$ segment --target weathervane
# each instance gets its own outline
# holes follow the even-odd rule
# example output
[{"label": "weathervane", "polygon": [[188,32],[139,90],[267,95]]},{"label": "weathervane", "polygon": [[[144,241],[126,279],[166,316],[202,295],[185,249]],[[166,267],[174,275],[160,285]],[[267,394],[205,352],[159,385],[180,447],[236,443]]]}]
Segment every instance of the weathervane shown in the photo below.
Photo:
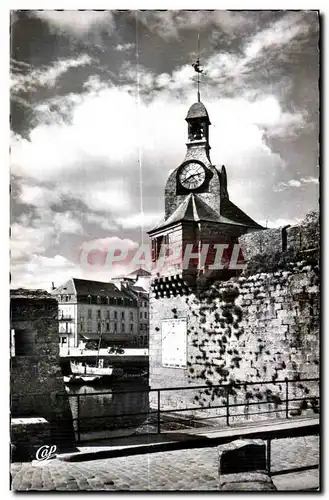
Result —
[{"label": "weathervane", "polygon": [[203,71],[203,70],[200,65],[200,44],[199,33],[198,35],[197,55],[197,57],[196,62],[192,64],[192,66],[196,72],[197,74],[197,94],[198,102],[200,102],[200,89],[199,84],[200,86],[200,80],[199,76]]}]

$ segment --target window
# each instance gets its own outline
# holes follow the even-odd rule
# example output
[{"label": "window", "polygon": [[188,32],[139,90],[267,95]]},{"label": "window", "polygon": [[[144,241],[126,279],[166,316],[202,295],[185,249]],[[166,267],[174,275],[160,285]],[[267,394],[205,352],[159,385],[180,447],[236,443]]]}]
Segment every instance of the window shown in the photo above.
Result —
[{"label": "window", "polygon": [[97,326],[98,332],[101,332],[101,324],[99,321]]},{"label": "window", "polygon": [[133,329],[134,325],[132,324],[130,324],[130,332],[133,332],[134,331],[134,327]]},{"label": "window", "polygon": [[144,318],[147,319],[147,312],[144,312]]},{"label": "window", "polygon": [[106,313],[106,319],[109,319],[110,317],[110,313],[109,309]]},{"label": "window", "polygon": [[67,343],[67,337],[61,337],[61,343],[62,345]]},{"label": "window", "polygon": [[88,303],[91,304],[91,297],[92,296],[88,295]]},{"label": "window", "polygon": [[113,326],[114,328],[114,332],[117,332],[117,325],[115,322]]},{"label": "window", "polygon": [[144,318],[143,317],[143,313],[144,312],[140,311],[140,319]]},{"label": "window", "polygon": [[117,319],[117,311],[114,311],[114,319]]},{"label": "window", "polygon": [[133,313],[134,312],[130,311],[130,320],[133,320]]},{"label": "window", "polygon": [[65,330],[68,334],[69,330],[69,326],[67,321],[65,324]]},{"label": "window", "polygon": [[80,326],[80,330],[82,333],[84,329],[84,325],[82,321],[81,321]]},{"label": "window", "polygon": [[69,301],[69,297],[67,294],[65,297],[65,301],[68,302]]},{"label": "window", "polygon": [[57,299],[60,303],[61,299],[61,297],[62,296],[58,295]]},{"label": "window", "polygon": [[90,309],[88,309],[88,319],[91,319],[92,317],[92,310]]},{"label": "window", "polygon": [[100,318],[101,318],[101,310],[98,310],[97,313],[97,317]]},{"label": "window", "polygon": [[121,328],[121,332],[125,332],[125,325],[126,324],[122,323]]},{"label": "window", "polygon": [[108,321],[106,324],[106,331],[109,332],[110,330],[110,325]]},{"label": "window", "polygon": [[106,297],[106,304],[109,305],[109,297]]},{"label": "window", "polygon": [[126,312],[122,311],[121,316],[122,320],[126,319],[125,318],[125,313]]},{"label": "window", "polygon": [[18,356],[31,355],[35,354],[35,340],[36,332],[31,330],[20,330],[16,329],[11,331],[12,351],[12,355]]}]

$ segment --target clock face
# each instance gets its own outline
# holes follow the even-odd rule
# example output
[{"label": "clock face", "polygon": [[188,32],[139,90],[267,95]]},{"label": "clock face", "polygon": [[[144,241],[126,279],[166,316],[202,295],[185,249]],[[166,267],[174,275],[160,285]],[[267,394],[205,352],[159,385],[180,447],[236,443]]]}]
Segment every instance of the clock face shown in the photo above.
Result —
[{"label": "clock face", "polygon": [[191,162],[182,167],[179,176],[179,180],[181,184],[184,188],[192,190],[196,189],[201,186],[204,182],[206,177],[206,173],[204,167],[198,163]]}]

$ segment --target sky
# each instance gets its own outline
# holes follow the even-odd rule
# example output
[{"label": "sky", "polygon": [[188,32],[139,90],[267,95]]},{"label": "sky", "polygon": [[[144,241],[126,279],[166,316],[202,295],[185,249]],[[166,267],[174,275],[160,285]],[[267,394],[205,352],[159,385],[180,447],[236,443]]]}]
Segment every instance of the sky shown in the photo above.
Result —
[{"label": "sky", "polygon": [[119,242],[131,250],[148,241],[147,232],[162,218],[164,210],[164,189],[169,173],[184,160],[187,137],[186,113],[191,104],[196,101],[195,74],[191,65],[195,61],[199,33],[201,62],[204,69],[201,98],[210,116],[211,161],[216,166],[226,165],[230,199],[256,221],[269,227],[299,223],[310,210],[318,209],[319,104],[318,85],[319,76],[318,13],[309,11],[41,11],[12,11],[11,22],[11,287],[50,288],[53,281],[57,287],[71,276],[105,281],[111,278],[111,270],[99,265],[84,265],[81,260],[81,249],[103,249]]}]

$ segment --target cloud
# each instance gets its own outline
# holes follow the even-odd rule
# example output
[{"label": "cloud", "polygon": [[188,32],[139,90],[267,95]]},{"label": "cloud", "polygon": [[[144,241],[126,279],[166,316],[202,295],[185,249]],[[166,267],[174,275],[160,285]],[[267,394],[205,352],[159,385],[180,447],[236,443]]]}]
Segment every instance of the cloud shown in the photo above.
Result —
[{"label": "cloud", "polygon": [[54,218],[53,221],[55,226],[60,233],[69,233],[74,234],[78,233],[83,233],[83,231],[82,226],[80,222],[74,218],[70,212],[66,212],[62,213],[58,213],[54,214]]},{"label": "cloud", "polygon": [[[139,226],[141,221],[135,211],[140,212],[140,182],[142,182],[144,211],[149,214],[158,213],[161,209],[163,187],[170,170],[182,162],[185,154],[186,126],[185,118],[189,105],[195,100],[194,89],[187,89],[183,98],[175,99],[174,89],[180,89],[193,73],[191,68],[185,66],[169,75],[170,83],[159,91],[137,100],[135,84],[127,84],[120,87],[101,85],[98,79],[90,80],[85,92],[77,97],[57,98],[59,108],[70,115],[60,120],[57,114],[49,113],[50,121],[41,123],[32,130],[27,140],[17,135],[12,137],[11,158],[11,169],[13,174],[35,180],[39,183],[53,183],[55,192],[69,195],[83,202],[92,212],[108,212],[110,219],[128,229]],[[229,179],[229,188],[232,198],[248,198],[240,183],[257,180],[256,187],[252,188],[255,197],[274,183],[275,179],[285,166],[284,159],[268,145],[266,138],[272,134],[292,133],[303,125],[303,117],[283,109],[277,96],[264,94],[251,100],[247,97],[219,98],[215,92],[208,94],[207,106],[212,124],[210,135],[212,162],[217,165],[227,164]],[[141,85],[152,86],[153,74],[142,68]],[[127,64],[126,73],[132,77],[134,68]],[[255,198],[248,201],[248,206],[257,205]],[[159,79],[165,78],[163,73]]]},{"label": "cloud", "polygon": [[306,177],[302,178],[299,180],[295,179],[291,179],[286,182],[281,181],[272,189],[276,192],[284,191],[290,188],[299,188],[304,185],[307,184],[317,184],[319,183],[319,179],[315,177],[311,176]]},{"label": "cloud", "polygon": [[64,59],[58,60],[48,67],[38,68],[34,68],[30,65],[27,66],[29,70],[26,74],[26,69],[25,65],[21,67],[17,65],[17,61],[13,68],[11,79],[12,84],[11,89],[12,92],[17,93],[21,91],[27,92],[36,90],[40,87],[54,87],[59,77],[64,74],[70,69],[91,64],[92,59],[88,54],[84,54],[74,59]]},{"label": "cloud", "polygon": [[40,255],[32,255],[29,261],[25,262],[15,263],[11,265],[11,288],[22,287],[35,289],[36,288],[41,288],[50,291],[52,283],[53,282],[58,286],[66,281],[71,277],[83,277],[83,274],[80,268],[75,264],[61,255],[57,255],[54,257],[48,257]]},{"label": "cloud", "polygon": [[49,188],[43,186],[39,186],[26,184],[22,182],[20,185],[20,192],[17,198],[19,202],[28,205],[30,205],[41,208],[48,207],[52,204],[59,204],[61,201],[61,194]]},{"label": "cloud", "polygon": [[37,254],[41,254],[50,248],[55,248],[58,244],[62,234],[81,234],[83,231],[80,221],[75,217],[73,213],[69,211],[57,213],[41,205],[35,212],[31,222],[29,217],[24,215],[17,219],[11,226],[11,236],[10,245],[12,262],[23,259],[30,260],[32,255]]},{"label": "cloud", "polygon": [[146,229],[151,228],[151,226],[159,221],[163,217],[163,213],[159,212],[154,213],[140,213],[132,215],[125,217],[118,217],[116,221],[125,229],[140,228]]},{"label": "cloud", "polygon": [[39,254],[44,252],[50,243],[51,239],[54,234],[54,227],[39,227],[27,226],[18,222],[16,222],[11,225],[11,239],[10,243],[11,251],[11,261],[27,258],[28,259],[34,254]]},{"label": "cloud", "polygon": [[54,32],[56,32],[72,34],[79,37],[83,37],[91,31],[95,29],[105,29],[109,32],[113,31],[115,27],[113,14],[111,11],[81,10],[68,10],[58,11],[44,10],[42,11],[33,11],[33,15],[48,23],[50,28]]},{"label": "cloud", "polygon": [[139,247],[138,243],[130,239],[123,239],[116,236],[99,238],[83,242],[78,249],[76,253],[75,260],[79,265],[83,272],[93,276],[96,273],[101,276],[102,274],[111,277],[117,276],[130,271],[134,270],[135,266],[133,261],[136,251]]},{"label": "cloud", "polygon": [[107,215],[100,214],[94,213],[87,213],[85,217],[85,221],[90,224],[100,226],[102,229],[110,231],[115,231],[119,228],[118,227],[115,223],[109,220],[109,216]]},{"label": "cloud", "polygon": [[290,219],[284,218],[280,218],[273,220],[268,220],[270,219],[264,220],[260,220],[259,223],[264,227],[272,228],[276,228],[288,226],[291,226],[299,224],[303,220],[300,218],[295,218],[291,218]]},{"label": "cloud", "polygon": [[269,27],[256,33],[246,45],[244,51],[247,61],[261,56],[263,52],[274,48],[277,50],[281,47],[289,44],[300,35],[306,35],[310,29],[310,25],[306,21],[302,12],[288,12],[285,16],[278,20]]},{"label": "cloud", "polygon": [[187,29],[203,29],[208,27],[212,28],[216,27],[221,29],[224,33],[229,34],[237,32],[247,25],[253,22],[246,13],[227,11],[206,11],[170,10],[165,12],[157,11],[148,11],[138,12],[137,16],[139,21],[147,27],[151,31],[157,34],[165,40],[175,39],[179,39],[182,30]]},{"label": "cloud", "polygon": [[315,177],[311,176],[307,176],[309,177],[301,178],[301,182],[305,184],[306,182],[306,184],[310,183],[313,184],[317,184],[319,183],[319,179]]},{"label": "cloud", "polygon": [[123,52],[131,50],[136,47],[134,43],[126,43],[124,44],[119,44],[115,47],[115,51],[116,50],[120,52]]}]

